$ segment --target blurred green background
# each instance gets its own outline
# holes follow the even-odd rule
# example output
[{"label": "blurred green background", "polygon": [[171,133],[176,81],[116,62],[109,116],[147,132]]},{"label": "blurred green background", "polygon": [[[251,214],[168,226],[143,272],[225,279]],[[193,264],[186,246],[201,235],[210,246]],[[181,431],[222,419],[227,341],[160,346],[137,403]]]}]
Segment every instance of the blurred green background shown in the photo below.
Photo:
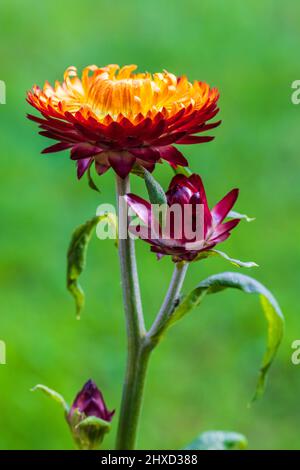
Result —
[{"label": "blurred green background", "polygon": [[[254,223],[243,222],[221,249],[236,258],[255,261],[261,266],[250,273],[272,290],[279,300],[286,318],[286,333],[276,361],[272,367],[265,396],[250,408],[246,408],[253,392],[266,337],[266,327],[257,297],[231,291],[207,298],[203,304],[174,328],[152,357],[139,436],[139,448],[162,449],[180,448],[205,429],[228,429],[245,433],[253,449],[300,449],[300,367],[291,364],[291,341],[300,338],[299,283],[300,249],[299,186],[300,108],[291,103],[291,82],[300,78],[300,6],[298,0],[222,0],[168,0],[136,1],[108,0],[62,1],[2,0],[0,8],[0,77],[7,85],[7,105],[0,105],[1,277],[0,338],[7,344],[7,365],[0,365],[0,448],[5,449],[72,449],[73,444],[59,407],[41,394],[29,392],[32,386],[40,382],[59,391],[70,401],[88,378],[93,378],[102,389],[109,407],[119,409],[125,358],[125,337],[117,253],[112,242],[93,239],[88,253],[87,268],[81,279],[88,299],[80,322],[75,319],[73,300],[65,289],[66,250],[73,228],[95,214],[98,203],[114,201],[114,180],[112,171],[97,180],[103,192],[99,195],[88,188],[85,179],[77,183],[73,164],[66,153],[46,157],[39,154],[49,141],[37,135],[37,126],[25,119],[25,112],[32,111],[25,101],[25,92],[33,85],[61,78],[66,67],[73,64],[80,69],[88,64],[137,63],[140,70],[157,71],[164,69],[208,82],[220,89],[222,126],[214,131],[216,139],[213,143],[183,148],[192,168],[203,175],[211,205],[236,185],[242,190],[235,210],[257,217]],[[137,248],[146,320],[149,325],[165,293],[172,266],[167,258],[159,262],[140,241]],[[234,268],[221,260],[211,259],[192,265],[184,290],[191,288],[207,275]],[[156,171],[156,176],[165,187],[173,173],[165,164]],[[105,448],[112,448],[117,425],[116,415],[111,433],[105,440]],[[142,184],[133,176],[133,188],[138,191]]]}]

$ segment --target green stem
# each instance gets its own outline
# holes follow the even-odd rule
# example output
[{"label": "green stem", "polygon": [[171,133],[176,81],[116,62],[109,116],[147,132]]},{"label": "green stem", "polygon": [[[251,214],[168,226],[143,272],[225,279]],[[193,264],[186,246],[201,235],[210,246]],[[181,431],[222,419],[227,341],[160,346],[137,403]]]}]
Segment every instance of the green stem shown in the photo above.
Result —
[{"label": "green stem", "polygon": [[128,350],[127,365],[125,379],[123,387],[123,392],[120,416],[116,442],[116,450],[134,450],[136,445],[136,441],[139,421],[142,405],[145,382],[149,357],[150,355],[150,349],[145,347],[138,352],[132,353]]},{"label": "green stem", "polygon": [[189,265],[188,263],[180,262],[181,263],[176,263],[174,269],[171,281],[166,295],[160,310],[150,330],[147,335],[147,339],[151,342],[157,342],[160,333],[163,329],[164,326],[170,317],[175,306],[175,302],[179,297],[180,293],[186,274]]},{"label": "green stem", "polygon": [[141,409],[145,379],[150,350],[146,345],[145,340],[146,333],[142,309],[135,253],[134,240],[129,237],[127,233],[128,220],[126,202],[120,197],[130,191],[129,178],[123,179],[117,177],[117,190],[119,213],[119,253],[123,294],[124,308],[125,312],[127,336],[127,363],[123,391],[116,445],[116,450],[131,450],[135,448],[138,423]]},{"label": "green stem", "polygon": [[131,450],[135,448],[138,425],[142,404],[146,374],[150,353],[157,343],[157,339],[167,320],[172,313],[176,300],[179,296],[188,266],[188,263],[176,263],[172,279],[164,301],[156,319],[149,333],[146,332],[142,308],[136,262],[134,242],[128,235],[128,226],[127,205],[121,197],[130,191],[129,178],[123,179],[117,177],[117,191],[119,214],[119,254],[127,335],[127,363],[123,391],[116,445],[116,450]]}]

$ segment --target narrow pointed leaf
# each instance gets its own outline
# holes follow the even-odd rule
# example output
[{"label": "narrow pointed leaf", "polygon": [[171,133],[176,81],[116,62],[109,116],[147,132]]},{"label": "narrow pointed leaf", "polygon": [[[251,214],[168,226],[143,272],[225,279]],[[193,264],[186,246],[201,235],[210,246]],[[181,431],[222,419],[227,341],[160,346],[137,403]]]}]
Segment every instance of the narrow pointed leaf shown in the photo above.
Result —
[{"label": "narrow pointed leaf", "polygon": [[77,318],[80,318],[80,314],[84,305],[85,298],[83,290],[78,281],[80,275],[85,267],[87,248],[92,235],[93,230],[100,221],[105,220],[113,226],[113,230],[117,233],[117,222],[116,217],[114,214],[106,212],[107,213],[99,214],[78,227],[73,233],[69,247],[67,257],[67,287],[75,301]]},{"label": "narrow pointed leaf", "polygon": [[132,169],[131,172],[133,174],[143,179],[144,179],[144,168],[141,166],[137,164],[135,164]]},{"label": "narrow pointed leaf", "polygon": [[61,405],[66,413],[70,412],[69,411],[69,406],[61,395],[55,391],[41,384],[37,384],[36,386],[31,389],[31,391],[34,391],[39,390]]},{"label": "narrow pointed leaf", "polygon": [[157,181],[155,179],[150,172],[145,169],[144,170],[144,177],[149,197],[151,203],[153,204],[160,205],[167,204],[167,201],[166,196],[164,191]]},{"label": "narrow pointed leaf", "polygon": [[259,265],[254,262],[248,261],[250,262],[244,262],[230,257],[225,253],[221,251],[213,249],[204,252],[200,252],[193,262],[211,257],[216,256],[221,257],[228,261],[232,264],[237,267],[242,267],[246,268],[259,267],[257,266]]},{"label": "narrow pointed leaf", "polygon": [[165,193],[163,189],[148,170],[139,165],[134,165],[132,172],[136,175],[144,179],[151,204],[162,205],[168,204]]},{"label": "narrow pointed leaf", "polygon": [[245,214],[241,214],[235,211],[230,211],[227,216],[227,217],[237,219],[243,219],[247,222],[251,222],[255,220],[255,217],[250,217]]},{"label": "narrow pointed leaf", "polygon": [[99,193],[101,192],[100,190],[95,183],[92,177],[91,172],[91,167],[89,167],[87,171],[88,184],[90,188]]},{"label": "narrow pointed leaf", "polygon": [[191,176],[192,175],[192,171],[187,167],[183,167],[179,165],[175,168],[173,168],[175,174],[182,174],[187,177]]},{"label": "narrow pointed leaf", "polygon": [[84,305],[85,298],[83,290],[79,284],[78,279],[85,266],[87,249],[93,230],[100,218],[96,216],[85,223],[76,228],[73,234],[69,247],[67,257],[67,287],[75,301],[77,318],[80,318],[80,314]]},{"label": "narrow pointed leaf", "polygon": [[247,439],[241,434],[235,432],[223,431],[208,431],[201,434],[189,445],[184,450],[243,450],[247,448],[248,444]]}]

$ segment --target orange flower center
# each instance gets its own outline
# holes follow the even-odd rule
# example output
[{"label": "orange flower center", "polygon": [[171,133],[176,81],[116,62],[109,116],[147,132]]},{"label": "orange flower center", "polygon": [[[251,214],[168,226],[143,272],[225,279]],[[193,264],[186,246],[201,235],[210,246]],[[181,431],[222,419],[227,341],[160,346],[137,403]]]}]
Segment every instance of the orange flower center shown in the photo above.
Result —
[{"label": "orange flower center", "polygon": [[168,72],[151,74],[147,73],[132,73],[138,67],[134,65],[123,66],[120,70],[118,65],[109,65],[102,68],[94,66],[86,67],[83,71],[81,80],[77,75],[76,67],[70,67],[65,71],[63,84],[56,82],[54,89],[47,81],[42,91],[35,87],[34,92],[42,102],[49,104],[62,113],[66,111],[73,113],[79,110],[91,113],[101,122],[109,116],[116,121],[125,116],[132,121],[140,114],[153,118],[159,112],[164,112],[169,118],[181,109],[191,105],[194,110],[200,109],[203,105],[213,101],[217,93],[217,89],[210,89],[208,85],[202,82],[195,81],[192,85],[185,76],[179,78]]}]

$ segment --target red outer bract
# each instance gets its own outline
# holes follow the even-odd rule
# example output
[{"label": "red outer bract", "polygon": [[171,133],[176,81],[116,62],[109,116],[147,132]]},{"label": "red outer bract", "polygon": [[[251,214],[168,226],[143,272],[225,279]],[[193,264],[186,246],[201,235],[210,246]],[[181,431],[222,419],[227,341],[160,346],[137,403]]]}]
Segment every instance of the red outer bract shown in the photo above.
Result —
[{"label": "red outer bract", "polygon": [[195,135],[217,127],[221,121],[207,124],[218,112],[217,103],[220,94],[216,88],[210,88],[206,83],[197,81],[190,83],[185,76],[178,77],[168,72],[151,74],[147,73],[134,73],[135,65],[121,67],[113,64],[105,67],[90,66],[85,68],[80,79],[74,66],[66,70],[63,83],[56,82],[53,88],[47,81],[42,89],[35,85],[27,96],[27,101],[41,113],[42,117],[37,117],[29,114],[28,118],[38,123],[41,130],[40,134],[58,142],[42,151],[46,154],[70,149],[72,159],[77,161],[77,174],[79,179],[94,161],[97,172],[101,175],[112,167],[120,177],[125,178],[136,163],[153,172],[155,164],[164,160],[173,166],[187,166],[187,160],[172,144],[191,144],[211,141],[214,137]]},{"label": "red outer bract", "polygon": [[[154,213],[150,203],[133,194],[128,194],[125,196],[128,204],[131,208],[139,217],[142,221],[144,225],[138,227],[139,237],[151,245],[151,250],[156,253],[160,257],[163,255],[171,255],[174,262],[185,261],[191,261],[196,258],[199,253],[210,250],[218,244],[226,240],[230,235],[230,231],[239,223],[240,219],[232,219],[226,222],[224,220],[233,206],[238,196],[238,189],[234,189],[230,192],[210,210],[208,206],[204,185],[199,175],[194,174],[189,177],[180,174],[175,176],[172,180],[166,193],[168,205],[170,207],[177,203],[183,208],[189,208],[190,220],[187,220],[183,217],[184,224],[189,224],[193,225],[197,215],[197,211],[201,211],[203,232],[200,237],[196,234],[194,239],[186,239],[184,230],[180,231],[182,237],[176,238],[175,234],[178,233],[175,223],[175,219],[171,219],[170,228],[169,232],[171,236],[167,239],[161,236],[162,232],[161,226],[156,232],[157,236],[154,237],[150,227],[153,221]],[[129,227],[133,233],[137,233],[133,226]]]},{"label": "red outer bract", "polygon": [[69,420],[71,419],[76,409],[85,416],[83,417],[88,417],[92,416],[110,422],[115,412],[113,411],[108,411],[104,401],[103,395],[92,380],[88,380],[76,397],[73,403],[69,413]]}]

